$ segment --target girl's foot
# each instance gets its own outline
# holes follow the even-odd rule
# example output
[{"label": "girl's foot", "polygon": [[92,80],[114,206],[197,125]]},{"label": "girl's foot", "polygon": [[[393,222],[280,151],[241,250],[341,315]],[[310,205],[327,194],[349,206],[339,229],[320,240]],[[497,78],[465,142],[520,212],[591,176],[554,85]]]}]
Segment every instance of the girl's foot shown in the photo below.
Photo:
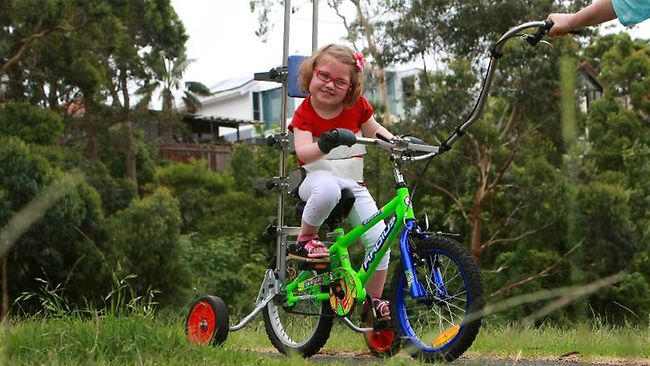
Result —
[{"label": "girl's foot", "polygon": [[296,259],[317,260],[329,260],[329,250],[317,236],[316,236],[304,241],[304,237],[299,237],[295,245],[290,246],[288,255]]},{"label": "girl's foot", "polygon": [[369,314],[370,309],[370,305],[367,299],[363,304],[361,315],[362,321],[365,322],[370,321],[369,316],[374,314],[374,323],[379,322],[386,321],[390,320],[390,305],[389,301],[377,298],[373,298],[371,301],[373,314]]},{"label": "girl's foot", "polygon": [[390,305],[389,301],[376,298],[372,300],[372,305],[375,312],[375,316],[378,321],[390,320]]}]

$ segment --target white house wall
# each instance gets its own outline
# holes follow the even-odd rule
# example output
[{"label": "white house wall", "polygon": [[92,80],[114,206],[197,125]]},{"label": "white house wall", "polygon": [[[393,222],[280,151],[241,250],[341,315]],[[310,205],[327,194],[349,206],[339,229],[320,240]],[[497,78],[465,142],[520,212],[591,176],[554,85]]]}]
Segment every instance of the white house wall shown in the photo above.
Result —
[{"label": "white house wall", "polygon": [[198,114],[202,116],[212,116],[243,120],[253,120],[253,106],[252,93],[248,93],[234,95],[218,100],[205,101],[198,112]]}]

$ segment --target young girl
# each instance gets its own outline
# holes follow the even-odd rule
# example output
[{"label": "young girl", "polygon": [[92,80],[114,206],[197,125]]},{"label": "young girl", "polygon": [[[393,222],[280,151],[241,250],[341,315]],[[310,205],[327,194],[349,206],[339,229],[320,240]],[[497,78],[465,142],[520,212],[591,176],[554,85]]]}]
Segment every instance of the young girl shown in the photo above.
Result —
[{"label": "young girl", "polygon": [[[294,134],[295,148],[299,163],[308,172],[299,189],[299,197],[306,202],[303,214],[297,244],[289,253],[294,257],[328,260],[328,250],[318,237],[319,228],[341,197],[341,190],[347,188],[353,190],[355,202],[348,219],[352,225],[358,225],[378,211],[377,205],[363,182],[363,157],[366,152],[364,145],[340,146],[347,145],[344,129],[340,135],[330,132],[337,127],[352,131],[356,136],[374,137],[379,133],[389,138],[394,136],[374,119],[372,107],[362,94],[364,61],[362,55],[343,45],[330,44],[321,48],[301,63],[299,73],[300,87],[310,93],[296,111],[288,130]],[[389,303],[380,299],[386,278],[389,256],[389,251],[384,257],[366,286],[378,319],[383,320],[389,318]],[[380,222],[361,237],[367,252],[372,248],[385,226]]]}]

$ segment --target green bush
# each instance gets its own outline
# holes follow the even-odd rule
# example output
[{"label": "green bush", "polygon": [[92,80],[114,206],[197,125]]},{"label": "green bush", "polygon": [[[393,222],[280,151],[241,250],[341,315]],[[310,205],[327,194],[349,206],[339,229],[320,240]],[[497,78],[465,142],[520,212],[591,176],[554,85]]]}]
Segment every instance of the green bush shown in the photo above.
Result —
[{"label": "green bush", "polygon": [[120,268],[119,278],[133,273],[137,276],[131,284],[136,293],[140,295],[147,293],[151,290],[160,291],[159,302],[164,305],[181,303],[183,299],[183,293],[190,285],[187,267],[182,259],[181,248],[179,240],[181,222],[178,202],[171,194],[168,189],[159,188],[154,193],[139,200],[135,200],[124,210],[107,219],[106,228],[108,238],[107,242],[110,261],[115,269]]},{"label": "green bush", "polygon": [[200,160],[194,160],[188,164],[172,162],[169,166],[161,167],[157,170],[156,179],[163,186],[168,187],[179,202],[183,222],[182,231],[186,233],[196,231],[198,221],[207,217],[215,210],[211,210],[208,202],[214,198],[226,193],[232,187],[234,182],[229,175],[217,173],[209,170],[204,161]]},{"label": "green bush", "polygon": [[62,118],[56,113],[50,110],[45,110],[27,103],[7,103],[0,110],[0,135],[18,137],[24,141],[37,144],[48,145],[56,144],[63,135],[64,129],[64,123]]},{"label": "green bush", "polygon": [[[124,130],[121,125],[117,127],[109,129],[106,133],[99,136],[99,158],[107,167],[112,177],[126,177],[126,159],[125,155],[126,147]],[[141,185],[154,182],[156,166],[155,157],[157,150],[154,146],[148,144],[144,141],[141,130],[134,130],[134,143],[136,151],[137,183]]]},{"label": "green bush", "polygon": [[218,296],[224,300],[232,312],[236,314],[243,314],[253,309],[256,296],[269,260],[264,250],[258,247],[256,236],[249,234],[236,234],[215,239],[203,240],[196,236],[190,237],[184,248],[184,255],[191,269],[194,295],[199,296],[207,294]]},{"label": "green bush", "polygon": [[0,138],[0,175],[0,187],[6,191],[7,198],[11,200],[11,204],[12,210],[17,210],[31,200],[37,193],[49,181],[50,167],[47,161],[40,156],[32,154],[31,150],[27,144],[18,138],[11,137],[7,138]]},{"label": "green bush", "polygon": [[[63,193],[46,211],[36,213],[35,220],[31,227],[20,236],[9,253],[7,262],[9,297],[14,299],[23,292],[35,291],[39,286],[36,277],[44,277],[54,285],[61,285],[66,297],[73,303],[80,304],[87,300],[92,301],[96,289],[101,289],[104,278],[105,269],[102,265],[102,255],[98,250],[94,241],[101,237],[101,229],[103,214],[97,192],[79,177],[66,175],[54,167],[31,146],[16,138],[2,138],[0,142],[0,169],[3,173],[0,178],[0,226],[4,226],[12,216],[34,199],[40,195],[53,184],[58,184],[55,194]],[[27,311],[37,310],[38,304],[28,303],[19,305]]]}]

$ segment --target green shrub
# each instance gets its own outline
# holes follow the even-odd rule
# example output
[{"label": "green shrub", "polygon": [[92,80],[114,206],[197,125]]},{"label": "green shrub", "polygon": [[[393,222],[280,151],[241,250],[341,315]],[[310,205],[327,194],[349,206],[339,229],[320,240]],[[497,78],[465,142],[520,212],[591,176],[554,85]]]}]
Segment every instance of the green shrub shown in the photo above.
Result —
[{"label": "green shrub", "polygon": [[191,237],[185,246],[184,255],[191,268],[194,295],[199,296],[207,294],[221,297],[233,313],[240,314],[250,311],[254,306],[254,301],[259,290],[265,269],[269,261],[265,251],[258,247],[256,236],[249,234],[236,234],[215,239],[203,240],[196,236]]},{"label": "green shrub", "polygon": [[182,294],[189,286],[189,280],[187,268],[182,259],[179,239],[181,222],[178,202],[166,188],[160,188],[150,195],[132,202],[129,207],[108,218],[106,223],[107,239],[110,262],[117,269],[120,262],[121,273],[116,273],[120,277],[132,274],[137,276],[131,284],[137,294],[147,293],[151,290],[158,290],[161,294],[159,299],[162,304],[174,304],[182,301]]},{"label": "green shrub", "polygon": [[50,110],[45,110],[27,103],[7,103],[0,110],[0,135],[18,137],[24,141],[44,145],[49,145],[56,144],[63,135],[64,129],[64,123],[62,117]]},{"label": "green shrub", "polygon": [[174,162],[167,166],[159,168],[157,171],[156,178],[161,185],[168,187],[179,202],[183,222],[182,231],[187,232],[197,231],[197,222],[202,219],[208,217],[214,210],[210,209],[209,201],[225,193],[230,190],[234,183],[230,175],[217,173],[209,170],[204,162],[200,160],[195,160],[187,164]]}]

